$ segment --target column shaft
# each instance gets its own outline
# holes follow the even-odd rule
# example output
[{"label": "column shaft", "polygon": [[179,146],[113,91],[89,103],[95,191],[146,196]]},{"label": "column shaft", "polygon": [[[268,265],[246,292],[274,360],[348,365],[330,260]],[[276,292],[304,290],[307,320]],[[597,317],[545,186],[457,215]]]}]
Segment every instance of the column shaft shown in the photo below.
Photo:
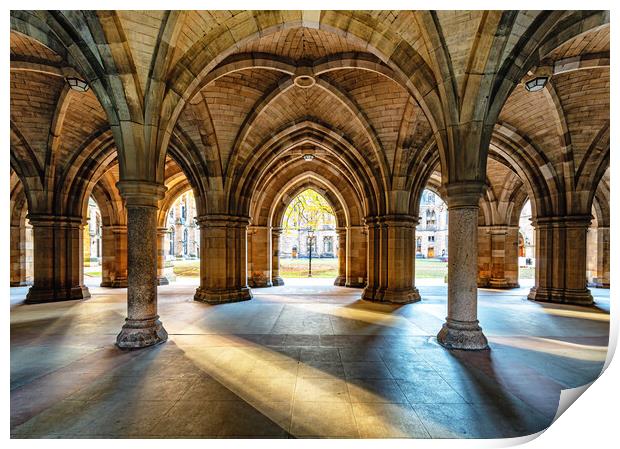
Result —
[{"label": "column shaft", "polygon": [[113,225],[102,227],[102,287],[123,288],[127,287],[127,225]]},{"label": "column shaft", "polygon": [[272,277],[270,271],[271,254],[270,247],[270,229],[266,226],[251,226],[248,230],[247,234],[248,248],[248,268],[249,276],[248,282],[251,288],[272,287]]},{"label": "column shaft", "polygon": [[439,343],[450,349],[457,349],[476,350],[488,348],[488,343],[478,323],[477,312],[478,206],[478,201],[482,191],[482,184],[473,182],[446,185],[449,220],[448,249],[449,256],[448,269],[448,313],[446,321],[437,337]]},{"label": "column shaft", "polygon": [[271,272],[273,286],[279,286],[284,285],[284,281],[280,275],[279,265],[280,267],[280,240],[282,232],[282,227],[273,227],[271,233],[272,241],[271,245],[272,253],[272,274]]},{"label": "column shaft", "polygon": [[610,288],[610,230],[608,226],[598,226],[597,231],[597,277],[595,281],[597,287],[602,288]]},{"label": "column shaft", "polygon": [[163,198],[166,188],[158,184],[141,182],[121,181],[117,185],[126,203],[127,217],[127,252],[128,274],[127,305],[127,317],[123,326],[117,337],[117,345],[122,348],[141,348],[164,342],[169,337],[158,316],[157,301],[157,201]]},{"label": "column shaft", "polygon": [[11,287],[28,285],[26,274],[27,270],[26,267],[27,262],[26,257],[26,231],[25,226],[11,225],[10,228],[10,285]]},{"label": "column shaft", "polygon": [[367,266],[368,248],[367,250],[368,237],[366,229],[362,226],[350,226],[347,242],[348,251],[347,260],[347,282],[345,286],[355,288],[362,288],[366,286],[367,282]]},{"label": "column shaft", "polygon": [[166,277],[165,268],[165,255],[166,251],[165,244],[165,237],[169,230],[165,227],[158,227],[157,230],[157,285],[168,285],[170,280]]},{"label": "column shaft", "polygon": [[334,282],[334,285],[339,286],[345,286],[347,282],[347,244],[348,246],[347,233],[348,233],[347,228],[337,228],[336,232],[338,239],[338,274]]}]

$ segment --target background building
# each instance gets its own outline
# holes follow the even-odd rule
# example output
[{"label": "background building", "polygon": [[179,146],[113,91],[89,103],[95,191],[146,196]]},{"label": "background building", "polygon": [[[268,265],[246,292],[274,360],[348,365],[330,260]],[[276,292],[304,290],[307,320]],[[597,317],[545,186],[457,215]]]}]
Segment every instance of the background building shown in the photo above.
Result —
[{"label": "background building", "polygon": [[440,258],[448,256],[448,218],[447,205],[442,201],[440,197],[430,190],[424,190],[421,197],[419,223],[416,229],[416,257],[422,258]]},{"label": "background building", "polygon": [[100,210],[97,204],[92,198],[89,198],[88,207],[87,223],[84,227],[84,266],[88,267],[101,265],[102,249],[102,222]]},{"label": "background building", "polygon": [[193,192],[190,190],[179,197],[170,209],[167,219],[167,226],[168,232],[165,239],[166,257],[167,260],[183,259],[196,259],[200,257],[199,233],[199,229],[196,223],[196,207]]}]

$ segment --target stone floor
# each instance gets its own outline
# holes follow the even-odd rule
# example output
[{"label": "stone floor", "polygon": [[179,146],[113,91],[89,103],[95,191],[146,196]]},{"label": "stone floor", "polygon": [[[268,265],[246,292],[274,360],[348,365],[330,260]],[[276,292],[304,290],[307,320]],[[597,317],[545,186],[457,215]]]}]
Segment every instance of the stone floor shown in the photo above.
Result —
[{"label": "stone floor", "polygon": [[125,291],[91,286],[92,300],[41,305],[22,305],[26,288],[11,288],[11,431],[12,437],[333,437],[490,438],[520,436],[544,429],[554,417],[561,389],[582,385],[598,377],[606,355],[609,324],[609,290],[593,290],[598,307],[588,308],[538,304],[525,300],[527,288],[508,291],[479,290],[480,322],[490,342],[491,351],[467,353],[442,349],[434,339],[446,315],[446,285],[419,285],[423,302],[399,307],[359,301],[360,290],[334,287],[324,280],[289,280],[286,286],[253,291],[256,297],[250,302],[213,306],[193,302],[194,281],[182,280],[159,289],[161,318],[171,337],[167,343],[147,349],[125,352],[112,344],[125,318]]}]

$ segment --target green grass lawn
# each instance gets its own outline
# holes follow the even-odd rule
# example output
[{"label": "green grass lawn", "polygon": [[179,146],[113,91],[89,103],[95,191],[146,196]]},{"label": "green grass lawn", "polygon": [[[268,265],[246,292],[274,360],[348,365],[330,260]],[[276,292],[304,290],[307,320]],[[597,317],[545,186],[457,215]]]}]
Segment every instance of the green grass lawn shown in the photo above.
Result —
[{"label": "green grass lawn", "polygon": [[[284,278],[299,278],[308,276],[308,271],[309,259],[286,259],[282,258],[280,261],[280,275]],[[313,258],[312,261],[312,276],[319,278],[335,278],[338,274],[338,259],[334,258],[317,259]]]},{"label": "green grass lawn", "polygon": [[200,277],[200,260],[177,260],[172,262],[174,274],[178,276],[196,277]]},{"label": "green grass lawn", "polygon": [[[442,262],[437,259],[416,259],[415,264],[416,278],[433,279],[443,279],[447,274],[447,262]],[[284,278],[299,278],[308,276],[308,259],[281,259],[280,264],[280,275]],[[336,278],[338,269],[338,259],[324,259],[312,259],[312,273],[313,277],[324,278]],[[178,260],[172,262],[174,274],[178,276],[194,277],[198,277],[200,272],[199,265],[199,260]],[[520,279],[533,279],[534,275],[534,267],[520,268]],[[85,273],[85,274],[97,276],[101,276],[100,272]]]}]

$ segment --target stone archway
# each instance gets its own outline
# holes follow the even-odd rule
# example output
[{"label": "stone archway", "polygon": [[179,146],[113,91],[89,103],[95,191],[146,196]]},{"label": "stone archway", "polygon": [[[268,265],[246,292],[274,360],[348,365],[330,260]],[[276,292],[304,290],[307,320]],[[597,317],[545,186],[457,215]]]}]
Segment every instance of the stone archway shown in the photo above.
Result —
[{"label": "stone archway", "polygon": [[272,285],[283,285],[283,281],[279,273],[280,261],[280,254],[279,250],[283,216],[292,199],[306,189],[313,189],[322,195],[332,208],[336,219],[336,231],[339,239],[338,272],[335,285],[354,287],[364,287],[366,279],[366,234],[362,223],[361,204],[351,184],[327,170],[318,170],[311,165],[300,162],[296,169],[283,171],[257,189],[251,210],[252,222],[248,232],[248,262],[249,282],[252,287],[260,287]]}]

